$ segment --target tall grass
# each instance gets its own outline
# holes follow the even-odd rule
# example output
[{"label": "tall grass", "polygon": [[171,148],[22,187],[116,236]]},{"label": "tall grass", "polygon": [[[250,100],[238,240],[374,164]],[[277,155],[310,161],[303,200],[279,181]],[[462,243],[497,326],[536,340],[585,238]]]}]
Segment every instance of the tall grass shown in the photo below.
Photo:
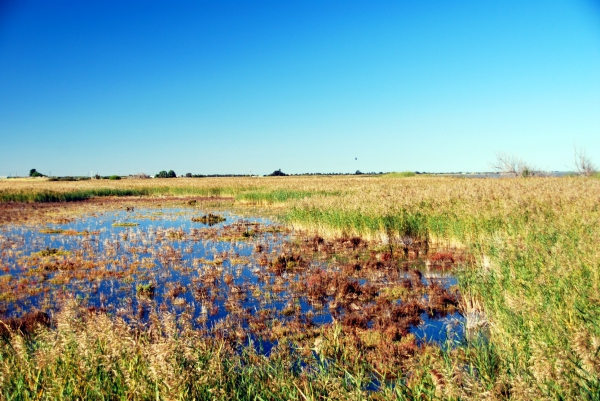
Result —
[{"label": "tall grass", "polygon": [[35,191],[0,191],[0,202],[37,202],[41,203],[50,202],[66,202],[86,200],[95,197],[99,197],[116,196],[120,197],[127,196],[146,196],[151,194],[151,190],[142,188],[134,189],[99,188],[95,189],[78,190],[67,192],[60,192],[47,190]]},{"label": "tall grass", "polygon": [[[406,235],[452,242],[467,247],[476,259],[474,264],[460,275],[460,285],[464,294],[472,294],[479,299],[490,324],[489,339],[495,350],[498,371],[494,385],[506,392],[532,398],[567,399],[577,398],[598,399],[600,370],[600,256],[597,240],[600,236],[600,185],[596,180],[577,177],[556,179],[549,178],[531,179],[469,180],[422,179],[401,185],[384,185],[359,192],[344,199],[305,199],[289,211],[288,216],[292,224],[326,234],[338,235],[344,232],[362,236],[390,238],[390,231],[398,238]],[[482,356],[475,352],[473,359]]]},{"label": "tall grass", "polygon": [[358,210],[343,211],[335,208],[322,210],[317,208],[294,207],[286,215],[289,222],[299,228],[310,229],[317,233],[332,236],[357,235],[370,238],[400,239],[406,236],[422,239],[427,238],[426,216],[417,211],[401,210],[392,214],[376,215],[364,213]]},{"label": "tall grass", "polygon": [[[152,315],[145,331],[133,330],[122,318],[89,312],[73,300],[68,300],[56,317],[56,328],[40,329],[31,336],[9,331],[0,338],[0,394],[3,399],[146,399],[279,400],[333,399],[350,400],[372,399],[381,400],[433,399],[451,394],[476,397],[486,391],[493,395],[495,380],[500,373],[497,355],[489,342],[478,340],[465,344],[460,353],[456,347],[423,346],[423,352],[406,367],[407,373],[396,380],[381,380],[361,357],[361,351],[353,346],[351,333],[344,333],[340,324],[323,329],[319,346],[305,352],[286,342],[277,345],[269,356],[259,355],[253,343],[233,345],[221,338],[201,336],[191,327],[189,317],[184,314],[177,318],[173,314]],[[441,375],[451,371],[459,381],[443,383]],[[456,364],[458,358],[463,364],[469,357],[473,358],[468,371]],[[468,392],[459,389],[468,384]]]},{"label": "tall grass", "polygon": [[271,190],[264,188],[260,190],[254,190],[240,193],[236,195],[236,200],[245,203],[263,204],[282,203],[306,198],[314,196],[337,196],[341,195],[341,191],[327,191],[319,190],[313,191],[299,190],[281,189]]},{"label": "tall grass", "polygon": [[66,182],[34,181],[12,181],[0,182],[0,202],[65,202],[86,200],[95,197],[120,196],[169,196],[232,197],[242,203],[266,204],[283,203],[317,195],[322,196],[339,196],[343,191],[311,188],[289,188],[274,180],[251,178],[242,179],[238,178],[190,180],[188,179],[124,180],[117,182],[96,181],[92,180],[78,183]]}]

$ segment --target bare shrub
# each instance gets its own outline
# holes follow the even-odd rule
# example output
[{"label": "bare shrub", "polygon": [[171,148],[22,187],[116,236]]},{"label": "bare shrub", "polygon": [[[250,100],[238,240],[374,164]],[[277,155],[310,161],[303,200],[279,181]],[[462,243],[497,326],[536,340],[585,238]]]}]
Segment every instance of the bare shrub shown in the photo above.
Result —
[{"label": "bare shrub", "polygon": [[545,175],[541,170],[537,169],[517,156],[503,153],[496,153],[496,160],[489,164],[492,168],[500,173],[517,177],[519,176],[523,177],[538,176]]},{"label": "bare shrub", "polygon": [[501,173],[511,175],[518,176],[523,162],[521,159],[515,156],[502,153],[496,153],[496,160],[490,163],[490,166],[495,170]]},{"label": "bare shrub", "polygon": [[597,170],[596,166],[592,162],[590,158],[586,154],[585,150],[575,147],[574,146],[574,150],[575,166],[578,174],[585,176],[591,176],[596,174]]}]

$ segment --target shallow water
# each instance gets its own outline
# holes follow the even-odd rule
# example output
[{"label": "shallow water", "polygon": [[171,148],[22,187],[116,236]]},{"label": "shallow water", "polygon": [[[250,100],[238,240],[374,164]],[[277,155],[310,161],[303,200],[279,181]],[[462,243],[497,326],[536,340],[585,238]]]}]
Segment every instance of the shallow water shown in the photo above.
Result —
[{"label": "shallow water", "polygon": [[[292,322],[298,327],[303,325],[318,326],[331,323],[342,316],[332,307],[317,304],[306,295],[306,277],[316,269],[337,272],[340,266],[327,260],[312,259],[306,255],[307,265],[299,269],[285,269],[277,274],[267,268],[278,255],[289,253],[298,239],[284,228],[265,218],[245,217],[228,212],[220,213],[226,220],[212,226],[191,220],[205,214],[197,209],[184,208],[180,209],[148,209],[95,213],[65,224],[50,224],[38,227],[12,225],[0,227],[0,312],[5,316],[19,316],[29,311],[40,310],[52,313],[63,298],[76,297],[92,311],[104,311],[141,324],[147,321],[152,313],[170,312],[189,315],[197,328],[219,331],[227,337],[237,327],[250,330],[244,335],[261,340],[263,352],[270,351],[277,335],[262,338],[265,332],[271,333]],[[444,341],[450,332],[450,338],[457,338],[462,318],[456,311],[439,315],[422,312],[421,323],[409,329],[420,341]],[[425,286],[435,281],[448,289],[457,282],[449,273],[424,274],[421,281]],[[365,285],[374,280],[360,278],[358,283]],[[410,277],[408,273],[397,277]]]}]

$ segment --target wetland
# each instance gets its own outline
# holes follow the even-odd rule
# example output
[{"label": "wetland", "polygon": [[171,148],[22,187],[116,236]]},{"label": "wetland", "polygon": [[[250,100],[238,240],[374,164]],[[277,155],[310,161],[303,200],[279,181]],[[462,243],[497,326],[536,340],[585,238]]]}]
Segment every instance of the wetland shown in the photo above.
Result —
[{"label": "wetland", "polygon": [[188,205],[158,208],[130,206],[125,203],[114,210],[83,213],[73,218],[6,225],[0,229],[0,294],[0,309],[4,321],[18,329],[19,322],[36,319],[47,325],[52,325],[54,315],[67,300],[74,300],[90,313],[102,313],[121,318],[133,327],[141,329],[147,326],[151,315],[170,313],[179,318],[189,319],[193,328],[204,335],[224,339],[236,347],[252,341],[266,354],[282,339],[311,348],[323,329],[338,324],[354,333],[376,353],[379,347],[402,341],[403,352],[415,352],[420,342],[441,341],[462,336],[462,318],[458,311],[459,293],[452,271],[466,257],[457,251],[427,252],[425,244],[408,238],[399,243],[373,244],[358,237],[326,239],[293,230],[268,218],[222,210],[208,210]]},{"label": "wetland", "polygon": [[39,180],[0,182],[0,389],[3,399],[378,399],[596,399],[600,393],[599,255],[596,238],[600,238],[600,180],[582,177],[541,177],[468,180],[449,177],[322,177],[224,178],[58,182]]}]

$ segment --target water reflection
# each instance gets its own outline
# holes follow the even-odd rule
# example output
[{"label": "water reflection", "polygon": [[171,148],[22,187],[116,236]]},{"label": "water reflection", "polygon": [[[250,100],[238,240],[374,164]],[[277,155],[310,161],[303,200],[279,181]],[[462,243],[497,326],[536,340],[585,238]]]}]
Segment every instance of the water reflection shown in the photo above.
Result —
[{"label": "water reflection", "polygon": [[[209,333],[254,339],[266,353],[279,338],[336,322],[361,330],[384,329],[395,335],[414,334],[421,341],[444,341],[452,328],[462,321],[455,307],[455,292],[450,291],[457,281],[443,269],[422,273],[414,267],[425,267],[423,260],[396,260],[394,253],[377,252],[353,240],[332,243],[299,237],[266,218],[241,216],[230,212],[215,214],[200,213],[197,209],[148,209],[95,213],[65,224],[48,224],[42,227],[8,226],[0,228],[0,287],[0,312],[6,316],[18,316],[33,310],[52,312],[65,297],[78,297],[91,313],[104,312],[120,316],[134,324],[144,324],[152,315],[166,312],[189,315],[196,328]],[[400,328],[396,334],[387,329],[391,324]]]}]

